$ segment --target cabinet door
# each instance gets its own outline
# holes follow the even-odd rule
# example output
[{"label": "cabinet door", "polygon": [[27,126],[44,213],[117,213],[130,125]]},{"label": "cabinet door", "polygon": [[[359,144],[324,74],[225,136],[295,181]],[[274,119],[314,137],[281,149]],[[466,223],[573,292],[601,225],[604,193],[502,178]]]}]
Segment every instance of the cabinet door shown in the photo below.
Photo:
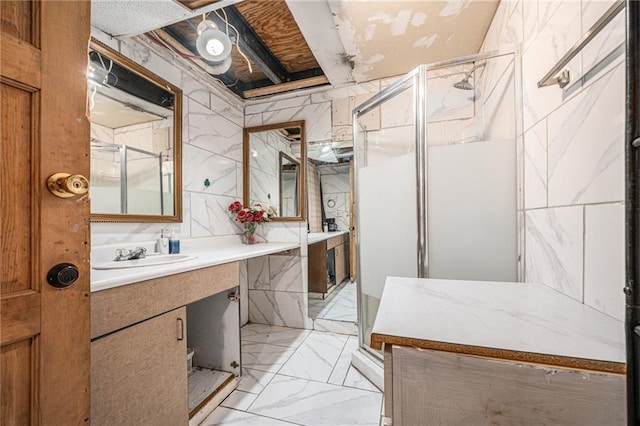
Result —
[{"label": "cabinet door", "polygon": [[95,340],[91,344],[91,412],[93,425],[186,425],[188,421],[188,393],[186,363],[186,309],[182,307]]},{"label": "cabinet door", "polygon": [[313,244],[308,247],[308,291],[318,293],[327,293],[327,259],[326,261],[327,249],[326,242],[323,241],[318,243]]},{"label": "cabinet door", "polygon": [[344,245],[342,244],[335,247],[334,251],[335,255],[335,266],[336,284],[340,284],[346,276],[345,265],[345,258]]}]

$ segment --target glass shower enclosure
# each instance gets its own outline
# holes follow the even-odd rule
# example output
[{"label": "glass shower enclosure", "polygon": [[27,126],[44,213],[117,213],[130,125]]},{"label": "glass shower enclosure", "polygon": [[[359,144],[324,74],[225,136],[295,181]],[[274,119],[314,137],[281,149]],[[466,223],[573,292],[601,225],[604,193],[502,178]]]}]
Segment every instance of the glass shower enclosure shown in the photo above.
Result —
[{"label": "glass shower enclosure", "polygon": [[523,243],[519,230],[522,222],[522,162],[520,72],[519,55],[514,51],[497,51],[418,67],[359,106],[353,111],[357,240],[359,340],[362,351],[379,360],[381,354],[369,347],[370,337],[386,278],[390,276],[512,282],[521,280],[523,264],[519,254]]}]

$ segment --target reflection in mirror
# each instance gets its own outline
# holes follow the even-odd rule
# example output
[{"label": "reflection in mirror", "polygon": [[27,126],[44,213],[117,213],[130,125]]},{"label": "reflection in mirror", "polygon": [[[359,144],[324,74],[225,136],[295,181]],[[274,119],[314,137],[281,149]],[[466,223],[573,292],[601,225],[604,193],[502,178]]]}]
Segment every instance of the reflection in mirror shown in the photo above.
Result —
[{"label": "reflection in mirror", "polygon": [[306,153],[304,120],[284,123],[253,127],[244,129],[244,197],[243,204],[248,205],[257,203],[274,208],[277,212],[277,216],[271,219],[278,221],[305,221],[305,173]]},{"label": "reflection in mirror", "polygon": [[179,89],[99,42],[92,40],[89,53],[88,86],[91,129],[91,205],[92,221],[102,220],[130,222],[173,222],[181,220],[181,109],[182,93]]},{"label": "reflection in mirror", "polygon": [[296,196],[300,182],[300,162],[281,151],[279,156],[280,160],[280,166],[279,170],[280,174],[280,208],[281,216],[287,217],[296,216],[298,215],[299,201]]}]

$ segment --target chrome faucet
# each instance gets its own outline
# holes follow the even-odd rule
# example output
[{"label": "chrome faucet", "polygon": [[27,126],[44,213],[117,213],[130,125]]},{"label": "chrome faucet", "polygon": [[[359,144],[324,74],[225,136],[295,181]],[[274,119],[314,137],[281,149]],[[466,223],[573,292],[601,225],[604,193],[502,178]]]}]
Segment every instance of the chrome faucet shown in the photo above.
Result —
[{"label": "chrome faucet", "polygon": [[116,250],[116,256],[114,261],[119,261],[139,259],[145,258],[146,252],[146,248],[141,247],[137,247],[133,250],[129,250],[122,248]]}]

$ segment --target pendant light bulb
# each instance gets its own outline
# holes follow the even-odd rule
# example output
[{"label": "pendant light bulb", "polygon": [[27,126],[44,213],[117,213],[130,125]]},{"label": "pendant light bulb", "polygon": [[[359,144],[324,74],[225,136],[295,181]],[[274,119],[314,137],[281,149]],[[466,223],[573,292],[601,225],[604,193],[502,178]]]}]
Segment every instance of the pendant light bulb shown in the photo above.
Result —
[{"label": "pendant light bulb", "polygon": [[198,37],[196,41],[196,48],[198,52],[203,58],[213,62],[222,62],[229,57],[230,57],[232,45],[230,39],[224,32],[220,31],[212,21],[206,20],[202,20],[198,25],[197,29]]}]

